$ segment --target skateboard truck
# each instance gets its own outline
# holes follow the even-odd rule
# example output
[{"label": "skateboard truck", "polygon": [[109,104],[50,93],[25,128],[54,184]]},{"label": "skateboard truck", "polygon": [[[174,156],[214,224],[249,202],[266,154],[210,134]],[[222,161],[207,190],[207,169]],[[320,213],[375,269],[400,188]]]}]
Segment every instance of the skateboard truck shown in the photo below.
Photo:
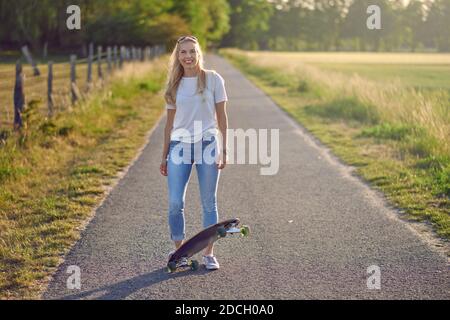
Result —
[{"label": "skateboard truck", "polygon": [[233,223],[230,227],[226,232],[226,234],[240,234],[243,236],[248,236],[250,231],[249,227],[247,225],[243,225],[243,226],[239,228],[235,226],[238,224]]},{"label": "skateboard truck", "polygon": [[228,234],[232,234],[241,233],[241,228],[238,228],[236,227],[237,223],[232,223],[230,226],[230,227],[227,231]]},{"label": "skateboard truck", "polygon": [[230,234],[241,233],[241,229],[239,228],[233,227],[231,228],[226,232]]}]

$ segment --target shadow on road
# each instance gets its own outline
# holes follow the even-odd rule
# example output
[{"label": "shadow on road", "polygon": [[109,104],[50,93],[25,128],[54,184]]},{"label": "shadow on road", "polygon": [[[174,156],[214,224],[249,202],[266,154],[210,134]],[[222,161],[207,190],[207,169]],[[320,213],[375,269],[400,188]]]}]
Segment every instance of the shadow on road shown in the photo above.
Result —
[{"label": "shadow on road", "polygon": [[178,271],[172,274],[167,273],[165,268],[161,268],[152,272],[145,274],[107,286],[105,286],[92,290],[71,295],[60,297],[60,299],[65,300],[87,299],[110,300],[120,300],[126,298],[135,292],[140,290],[162,282],[171,279],[189,276],[199,276],[211,272],[204,269],[203,270],[191,271],[190,269]]}]

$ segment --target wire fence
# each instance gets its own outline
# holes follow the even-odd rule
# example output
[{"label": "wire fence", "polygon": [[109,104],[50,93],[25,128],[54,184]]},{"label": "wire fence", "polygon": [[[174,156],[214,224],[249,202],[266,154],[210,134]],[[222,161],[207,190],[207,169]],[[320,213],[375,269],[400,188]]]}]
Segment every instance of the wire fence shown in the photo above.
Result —
[{"label": "wire fence", "polygon": [[94,44],[90,44],[87,58],[80,59],[75,55],[70,55],[65,62],[54,63],[50,60],[45,64],[36,64],[26,47],[22,48],[23,57],[29,62],[24,64],[21,57],[15,64],[0,65],[0,132],[21,128],[23,124],[22,113],[30,102],[39,102],[39,113],[46,117],[51,117],[75,104],[97,88],[102,86],[115,71],[121,69],[126,62],[144,62],[149,61],[165,53],[165,45],[148,46],[144,47],[109,46],[105,48],[101,46],[94,47]]}]

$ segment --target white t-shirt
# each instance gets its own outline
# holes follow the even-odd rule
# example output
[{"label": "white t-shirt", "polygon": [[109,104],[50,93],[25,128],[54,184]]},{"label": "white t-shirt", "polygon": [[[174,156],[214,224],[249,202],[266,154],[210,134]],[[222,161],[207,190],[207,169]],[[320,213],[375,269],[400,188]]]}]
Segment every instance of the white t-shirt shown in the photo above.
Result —
[{"label": "white t-shirt", "polygon": [[172,140],[187,142],[198,142],[203,138],[208,141],[212,135],[216,137],[218,133],[215,110],[215,103],[223,102],[228,100],[226,92],[224,79],[215,70],[206,70],[206,87],[203,94],[196,93],[197,87],[198,77],[183,77],[180,82],[177,92],[176,101],[176,106],[166,103],[166,109],[176,109],[176,112],[170,138]]}]

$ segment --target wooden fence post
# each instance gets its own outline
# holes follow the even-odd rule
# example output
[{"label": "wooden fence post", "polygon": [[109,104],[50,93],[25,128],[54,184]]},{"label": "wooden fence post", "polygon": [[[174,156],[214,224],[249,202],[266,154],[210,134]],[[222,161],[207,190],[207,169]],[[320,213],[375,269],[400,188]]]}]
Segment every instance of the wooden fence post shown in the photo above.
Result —
[{"label": "wooden fence post", "polygon": [[39,76],[40,74],[40,72],[35,62],[32,57],[31,53],[29,51],[27,46],[23,46],[21,49],[29,64],[32,65],[33,69],[33,75],[35,76]]},{"label": "wooden fence post", "polygon": [[90,91],[92,87],[92,64],[93,60],[94,48],[93,43],[90,43],[89,46],[88,62],[87,77],[87,91]]},{"label": "wooden fence post", "polygon": [[49,61],[48,64],[48,77],[47,96],[48,112],[48,116],[51,117],[53,116],[53,101],[52,92],[53,72],[53,65],[52,61]]},{"label": "wooden fence post", "polygon": [[47,59],[48,51],[48,42],[46,41],[43,48],[43,59],[45,60]]},{"label": "wooden fence post", "polygon": [[22,65],[19,59],[16,63],[15,88],[14,86],[14,130],[18,130],[23,126],[22,119],[21,113],[22,114],[25,102],[24,89],[24,82],[22,70]]},{"label": "wooden fence post", "polygon": [[109,75],[112,71],[111,58],[111,48],[109,45],[107,48],[107,68]]},{"label": "wooden fence post", "polygon": [[148,47],[147,45],[144,49],[143,56],[144,61],[148,60]]},{"label": "wooden fence post", "polygon": [[97,55],[98,74],[98,77],[101,81],[103,78],[103,74],[101,66],[102,58],[102,46],[98,46]]},{"label": "wooden fence post", "polygon": [[124,56],[124,51],[125,51],[123,46],[120,47],[119,63],[119,68],[122,68],[123,64]]},{"label": "wooden fence post", "polygon": [[72,104],[73,104],[78,100],[78,96],[76,91],[76,62],[77,56],[75,55],[71,55],[70,58],[71,69],[70,70],[71,92]]},{"label": "wooden fence post", "polygon": [[154,50],[155,46],[151,46],[150,49],[150,58],[153,59],[154,57]]},{"label": "wooden fence post", "polygon": [[114,62],[114,68],[117,68],[118,64],[118,50],[117,46],[114,46],[113,50],[114,54],[113,58]]}]

